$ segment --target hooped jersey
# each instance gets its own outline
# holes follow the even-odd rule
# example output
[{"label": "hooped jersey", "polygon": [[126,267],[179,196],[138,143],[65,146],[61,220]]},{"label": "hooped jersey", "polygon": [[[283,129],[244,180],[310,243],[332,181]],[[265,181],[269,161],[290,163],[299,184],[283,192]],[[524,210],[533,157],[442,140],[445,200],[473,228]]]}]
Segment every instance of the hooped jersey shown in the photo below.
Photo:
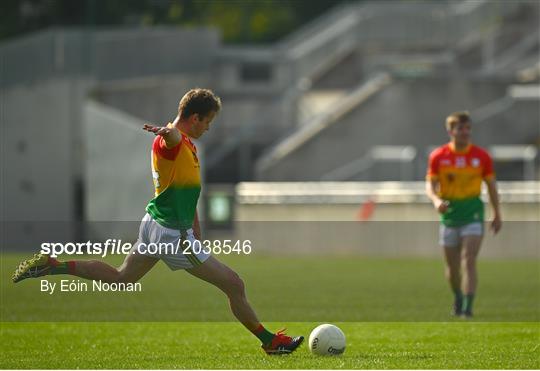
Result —
[{"label": "hooped jersey", "polygon": [[484,207],[480,198],[482,181],[494,179],[493,162],[487,151],[478,146],[470,144],[464,151],[456,151],[451,142],[436,149],[430,154],[427,175],[427,179],[436,179],[439,183],[438,194],[441,198],[450,202],[449,210],[442,215],[442,222],[449,226],[457,226],[484,220]]},{"label": "hooped jersey", "polygon": [[[186,134],[181,133],[182,138],[179,144],[172,148],[166,148],[165,141],[162,136],[156,136],[153,143],[151,156],[152,174],[155,190],[155,196],[148,204],[146,208],[151,217],[164,227],[184,230],[192,228],[198,200],[201,190],[200,167],[196,147]],[[167,125],[172,128],[172,123]]]}]

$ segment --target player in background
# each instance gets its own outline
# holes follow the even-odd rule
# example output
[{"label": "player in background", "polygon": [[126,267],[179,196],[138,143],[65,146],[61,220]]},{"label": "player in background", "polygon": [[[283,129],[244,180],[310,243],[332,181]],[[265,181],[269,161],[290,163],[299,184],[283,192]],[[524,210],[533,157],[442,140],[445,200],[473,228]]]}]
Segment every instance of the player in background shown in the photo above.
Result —
[{"label": "player in background", "polygon": [[110,282],[135,282],[142,278],[161,258],[171,270],[185,269],[189,273],[216,286],[228,296],[232,312],[239,321],[261,341],[263,350],[268,354],[285,354],[293,352],[303,341],[303,336],[291,338],[281,331],[274,333],[269,331],[261,324],[246,297],[244,283],[235,271],[203,251],[184,255],[181,250],[178,254],[167,253],[149,254],[138,247],[152,243],[172,243],[175,247],[179,240],[189,240],[192,247],[194,240],[202,238],[196,208],[201,188],[199,163],[196,148],[191,139],[198,139],[210,128],[210,124],[221,108],[221,100],[209,89],[192,89],[185,94],[179,103],[178,114],[173,122],[164,127],[144,125],[143,129],[156,135],[152,148],[152,174],[155,190],[155,196],[146,207],[147,212],[141,223],[138,240],[119,268],[115,268],[99,260],[78,260],[61,262],[44,254],[37,254],[32,258],[20,263],[13,277],[14,283],[29,278],[47,275],[68,274],[88,279]]},{"label": "player in background", "polygon": [[453,314],[467,318],[473,316],[473,302],[478,282],[476,263],[484,232],[484,205],[480,198],[482,181],[486,183],[493,214],[491,229],[495,234],[501,229],[502,223],[494,171],[491,157],[484,149],[471,143],[471,121],[468,112],[455,112],[446,118],[446,128],[451,141],[435,150],[429,156],[426,185],[426,192],[440,216],[439,244],[443,247],[446,264],[446,277],[454,294]]}]

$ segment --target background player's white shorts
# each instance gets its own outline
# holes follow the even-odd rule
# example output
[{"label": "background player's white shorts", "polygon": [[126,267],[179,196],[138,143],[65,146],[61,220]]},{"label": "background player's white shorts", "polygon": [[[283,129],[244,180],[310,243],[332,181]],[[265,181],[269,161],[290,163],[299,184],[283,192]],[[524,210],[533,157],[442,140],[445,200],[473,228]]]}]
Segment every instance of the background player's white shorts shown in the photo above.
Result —
[{"label": "background player's white shorts", "polygon": [[203,263],[211,255],[205,253],[200,249],[193,250],[193,244],[196,240],[192,229],[185,231],[183,240],[181,231],[164,227],[159,224],[147,213],[142,220],[139,231],[139,237],[132,250],[144,255],[160,259],[164,261],[171,270],[186,269],[192,268]]},{"label": "background player's white shorts", "polygon": [[439,245],[446,247],[458,247],[461,242],[461,238],[465,236],[469,236],[473,235],[478,236],[482,236],[484,231],[483,230],[483,224],[480,222],[475,222],[459,227],[448,227],[441,224],[439,230]]}]

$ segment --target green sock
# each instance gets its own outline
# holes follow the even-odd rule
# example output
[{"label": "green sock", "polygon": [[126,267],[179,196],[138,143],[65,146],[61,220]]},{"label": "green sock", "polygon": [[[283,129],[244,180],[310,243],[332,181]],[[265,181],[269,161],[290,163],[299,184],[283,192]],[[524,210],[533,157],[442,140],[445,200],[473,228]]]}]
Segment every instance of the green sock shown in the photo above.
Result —
[{"label": "green sock", "polygon": [[462,309],[463,301],[463,295],[460,289],[456,289],[458,290],[454,290],[454,295],[455,299],[454,304],[455,302],[455,307],[458,311],[458,312]]},{"label": "green sock", "polygon": [[275,334],[265,329],[262,325],[263,324],[259,324],[259,326],[254,330],[252,332],[262,343],[263,345],[267,345],[271,343],[275,336]]},{"label": "green sock", "polygon": [[473,303],[474,298],[474,294],[470,293],[472,294],[468,294],[464,295],[463,299],[463,303],[462,308],[463,313],[472,313]]}]

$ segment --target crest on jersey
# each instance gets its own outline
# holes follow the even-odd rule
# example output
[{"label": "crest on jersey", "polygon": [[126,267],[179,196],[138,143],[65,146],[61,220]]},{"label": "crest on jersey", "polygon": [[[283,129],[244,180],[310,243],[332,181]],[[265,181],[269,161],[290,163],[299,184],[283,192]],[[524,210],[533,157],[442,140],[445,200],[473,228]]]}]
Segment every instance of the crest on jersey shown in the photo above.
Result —
[{"label": "crest on jersey", "polygon": [[480,165],[480,159],[476,158],[472,158],[471,163],[473,167],[479,167]]},{"label": "crest on jersey", "polygon": [[465,157],[457,157],[456,160],[455,166],[459,168],[461,168],[466,167],[466,161]]}]

